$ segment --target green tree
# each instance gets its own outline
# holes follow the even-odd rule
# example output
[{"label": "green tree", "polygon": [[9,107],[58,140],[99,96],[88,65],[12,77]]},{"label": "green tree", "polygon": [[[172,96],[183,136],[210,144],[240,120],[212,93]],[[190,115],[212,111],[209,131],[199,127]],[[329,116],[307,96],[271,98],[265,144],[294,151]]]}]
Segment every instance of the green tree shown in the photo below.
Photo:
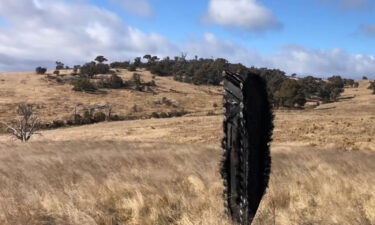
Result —
[{"label": "green tree", "polygon": [[298,107],[302,107],[305,105],[306,101],[305,95],[304,95],[302,87],[296,80],[292,79],[285,79],[281,85],[280,90],[276,92],[275,97],[276,105],[278,106],[282,106],[291,108]]},{"label": "green tree", "polygon": [[92,92],[97,90],[96,86],[90,82],[91,81],[87,78],[83,78],[83,77],[79,79],[74,81],[72,84],[73,84],[73,90],[76,91],[83,91],[81,92],[87,91]]},{"label": "green tree", "polygon": [[104,63],[102,62],[108,61],[105,57],[100,55],[101,56],[97,56],[95,59],[95,61],[96,61],[100,63]]},{"label": "green tree", "polygon": [[63,63],[59,61],[54,62],[56,63],[56,70],[60,70],[64,69],[64,63]]},{"label": "green tree", "polygon": [[42,67],[37,67],[35,70],[37,74],[41,74],[42,75],[46,73],[47,69]]},{"label": "green tree", "polygon": [[142,65],[141,57],[136,57],[134,60],[133,66],[134,65],[136,67],[141,67]]}]

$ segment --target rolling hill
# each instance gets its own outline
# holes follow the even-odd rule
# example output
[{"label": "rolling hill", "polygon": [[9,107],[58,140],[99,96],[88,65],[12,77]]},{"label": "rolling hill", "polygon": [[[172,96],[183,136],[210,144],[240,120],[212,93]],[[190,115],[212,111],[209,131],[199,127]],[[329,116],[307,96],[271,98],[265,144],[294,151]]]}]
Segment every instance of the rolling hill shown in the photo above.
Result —
[{"label": "rolling hill", "polygon": [[[230,224],[223,212],[222,185],[219,174],[221,156],[220,141],[222,135],[221,96],[221,87],[197,86],[177,82],[168,77],[155,77],[157,86],[152,94],[131,90],[109,90],[104,94],[93,94],[74,92],[69,84],[58,84],[48,81],[42,76],[31,73],[0,73],[0,121],[7,121],[14,117],[14,111],[18,103],[25,102],[35,104],[37,113],[43,121],[67,118],[78,103],[85,106],[107,103],[114,105],[114,112],[123,115],[137,115],[141,118],[155,112],[183,109],[190,113],[182,117],[158,119],[144,119],[101,123],[43,131],[26,144],[15,141],[5,134],[0,135],[0,224],[78,224],[112,225],[116,224],[149,225],[176,224],[183,225],[202,224],[206,225]],[[303,110],[276,110],[274,139],[272,150],[273,165],[270,185],[253,224],[375,224],[375,196],[373,190],[375,182],[375,95],[371,95],[367,81],[360,81],[359,88],[347,88],[339,102],[321,105],[315,109]],[[154,102],[164,97],[171,99],[177,106],[159,105]],[[145,81],[152,79],[152,75],[146,71],[139,71]],[[131,73],[122,69],[119,76],[129,78]],[[134,104],[142,108],[137,112],[131,111]]]}]

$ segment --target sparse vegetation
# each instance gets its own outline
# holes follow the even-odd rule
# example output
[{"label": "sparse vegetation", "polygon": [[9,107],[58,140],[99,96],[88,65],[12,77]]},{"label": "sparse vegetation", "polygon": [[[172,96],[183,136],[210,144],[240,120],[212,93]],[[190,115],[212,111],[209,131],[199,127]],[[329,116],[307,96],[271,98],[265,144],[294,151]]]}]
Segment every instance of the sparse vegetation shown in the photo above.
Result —
[{"label": "sparse vegetation", "polygon": [[180,117],[185,115],[189,113],[187,112],[183,109],[181,110],[174,110],[170,112],[153,112],[151,115],[152,118],[165,118]]},{"label": "sparse vegetation", "polygon": [[64,69],[64,63],[63,63],[59,61],[54,62],[56,63],[56,69],[57,71],[60,70]]},{"label": "sparse vegetation", "polygon": [[127,82],[128,86],[133,88],[138,91],[152,91],[152,89],[151,88],[156,86],[156,84],[154,80],[150,81],[151,82],[146,82],[143,80],[142,79],[140,74],[138,73],[133,73],[132,78]]},{"label": "sparse vegetation", "polygon": [[101,88],[119,89],[122,88],[126,87],[126,85],[122,79],[122,78],[115,74],[113,74],[109,77],[102,77],[98,83],[98,87]]},{"label": "sparse vegetation", "polygon": [[14,137],[19,140],[23,142],[27,142],[34,134],[36,134],[39,128],[39,118],[34,114],[33,110],[33,106],[30,104],[20,104],[17,108],[17,114],[18,118],[17,121],[14,126],[9,125],[3,122],[1,123],[7,127],[7,131]]},{"label": "sparse vegetation", "polygon": [[109,65],[107,64],[91,62],[85,64],[80,68],[80,72],[81,76],[86,76],[92,78],[96,75],[99,74],[105,74],[109,73],[110,69]]},{"label": "sparse vegetation", "polygon": [[112,68],[121,69],[128,69],[130,67],[130,63],[129,61],[126,61],[122,62],[114,62],[110,64],[111,69]]},{"label": "sparse vegetation", "polygon": [[[194,86],[176,82],[169,78],[158,77],[157,95],[132,91],[114,90],[105,96],[82,94],[69,91],[70,86],[49,84],[39,77],[26,74],[11,77],[1,74],[0,88],[2,92],[1,113],[2,118],[9,118],[17,96],[31,96],[39,115],[53,127],[59,125],[67,128],[41,131],[43,136],[33,136],[31,142],[26,145],[10,142],[8,136],[0,135],[1,172],[0,177],[0,224],[70,224],[74,225],[83,224],[176,224],[183,225],[202,224],[206,225],[231,224],[223,213],[222,186],[218,171],[222,152],[218,145],[222,136],[221,87]],[[335,224],[352,225],[373,224],[375,220],[374,208],[373,180],[374,122],[372,98],[367,87],[369,81],[361,81],[358,89],[346,88],[345,96],[357,95],[357,97],[314,110],[298,111],[276,110],[276,130],[272,146],[273,158],[273,171],[269,188],[254,222],[255,225],[272,224]],[[108,119],[107,108],[91,110],[93,103],[103,106],[108,102],[116,105],[114,111],[120,115],[120,119],[136,119],[140,120],[96,124],[78,127],[66,127],[73,125],[83,125],[84,121],[93,123],[96,113],[99,121],[103,119],[102,111]],[[321,81],[316,79],[302,83],[302,78],[297,78],[298,85],[308,87],[302,89],[305,96],[314,97],[320,89]],[[185,107],[190,116],[166,119],[173,110],[180,112]],[[150,82],[152,75],[139,70],[142,79]],[[128,117],[131,107],[135,104],[142,109]],[[124,71],[121,76],[131,79],[131,73]],[[177,102],[179,107],[168,106],[169,102]],[[273,77],[275,83],[281,80],[280,85],[286,80]],[[144,120],[152,115],[160,119]],[[31,82],[34,88],[25,89]],[[79,104],[81,108],[74,110],[74,106]],[[27,78],[30,83],[21,84]],[[215,102],[219,108],[213,109]]]},{"label": "sparse vegetation", "polygon": [[87,63],[80,67],[80,72],[81,76],[84,76],[92,78],[96,75],[99,74],[108,74],[110,71],[110,66],[107,64],[102,63],[108,60],[103,56],[97,56],[95,60],[96,61],[99,63],[94,62],[94,61]]},{"label": "sparse vegetation", "polygon": [[47,69],[42,67],[38,67],[35,69],[36,73],[37,74],[38,74],[42,75],[46,73]]},{"label": "sparse vegetation", "polygon": [[108,61],[105,57],[100,55],[101,56],[97,56],[95,59],[95,61],[99,62],[97,63],[102,63],[106,61]]},{"label": "sparse vegetation", "polygon": [[74,91],[89,92],[93,92],[97,90],[97,88],[94,84],[90,82],[90,79],[82,77],[72,82]]},{"label": "sparse vegetation", "polygon": [[[144,68],[159,76],[172,76],[175,80],[187,83],[192,83],[198,85],[220,85],[222,78],[222,72],[226,70],[230,71],[260,74],[267,82],[270,96],[275,107],[302,108],[306,101],[312,98],[320,98],[322,102],[335,102],[343,91],[344,86],[351,87],[358,87],[358,83],[351,79],[343,79],[338,75],[330,77],[327,81],[311,76],[296,79],[296,75],[291,78],[286,76],[285,72],[276,69],[258,68],[253,67],[249,68],[241,64],[233,64],[222,58],[214,59],[205,59],[196,57],[190,60],[186,59],[186,54],[172,58],[168,57],[160,59],[156,56],[147,54],[142,57],[148,62],[143,63],[140,57],[135,58],[133,63],[127,62],[116,62],[110,65],[113,68],[126,68],[131,71],[136,71],[136,68]],[[286,86],[293,83],[293,87],[298,89],[298,91],[290,91],[289,93],[285,90]],[[136,90],[141,90],[139,83],[134,82]]]},{"label": "sparse vegetation", "polygon": [[[47,148],[45,143],[32,143],[28,146],[0,144],[1,165],[7,165],[1,170],[8,176],[2,176],[0,202],[2,215],[0,219],[0,224],[22,224],[39,225],[49,221],[56,221],[51,223],[62,224],[68,222],[73,225],[90,224],[100,224],[109,225],[114,223],[135,225],[170,224],[189,225],[193,224],[216,225],[231,225],[224,213],[221,181],[217,171],[221,153],[219,148],[196,146],[192,147],[188,144],[157,144],[108,141],[104,142],[80,140],[82,141],[56,142],[48,143]],[[374,220],[373,186],[374,156],[361,152],[320,151],[294,146],[296,152],[286,152],[278,147],[273,154],[273,167],[270,186],[254,221],[254,225],[273,224],[332,224],[355,225],[372,224]],[[22,152],[22,157],[15,157],[14,151]],[[14,188],[28,184],[26,188]],[[13,151],[8,151],[11,146]]]},{"label": "sparse vegetation", "polygon": [[178,102],[177,102],[166,97],[163,97],[154,101],[154,104],[160,105],[164,105],[176,108],[178,108],[179,105]]},{"label": "sparse vegetation", "polygon": [[275,93],[274,98],[274,103],[276,107],[281,107],[279,106],[292,108],[297,107],[303,107],[306,102],[306,98],[303,92],[303,88],[302,87],[296,80],[290,79],[285,79],[281,85],[280,90]]}]

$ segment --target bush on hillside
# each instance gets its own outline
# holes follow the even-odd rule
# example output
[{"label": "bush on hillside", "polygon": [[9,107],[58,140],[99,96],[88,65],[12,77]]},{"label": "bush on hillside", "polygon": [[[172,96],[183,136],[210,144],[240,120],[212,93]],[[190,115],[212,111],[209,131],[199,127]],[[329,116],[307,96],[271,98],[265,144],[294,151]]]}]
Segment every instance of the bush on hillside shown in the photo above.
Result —
[{"label": "bush on hillside", "polygon": [[113,74],[109,77],[103,78],[98,82],[98,87],[101,88],[117,89],[124,88],[126,86],[122,78],[115,74]]},{"label": "bush on hillside", "polygon": [[56,63],[56,70],[60,70],[64,69],[64,63],[58,61],[54,62]]},{"label": "bush on hillside", "polygon": [[93,118],[92,118],[94,122],[102,122],[106,120],[106,114],[103,112],[98,111],[100,112],[96,112],[93,114]]},{"label": "bush on hillside", "polygon": [[306,98],[303,91],[302,87],[296,80],[292,79],[286,79],[282,84],[279,90],[275,94],[274,99],[276,108],[277,107],[286,107],[291,108],[298,107],[302,107],[304,106],[306,102]]},{"label": "bush on hillside", "polygon": [[128,68],[128,70],[132,72],[136,71],[137,67],[133,64],[131,64]]},{"label": "bush on hillside", "polygon": [[90,82],[91,81],[87,78],[80,78],[72,82],[74,92],[75,91],[88,92],[92,92],[97,90],[96,86]]},{"label": "bush on hillside", "polygon": [[42,75],[46,73],[47,69],[42,67],[37,67],[35,70],[36,74],[38,74]]},{"label": "bush on hillside", "polygon": [[130,62],[129,61],[126,61],[122,62],[114,62],[110,64],[111,69],[112,68],[123,69],[128,69],[130,65]]},{"label": "bush on hillside", "polygon": [[97,63],[93,61],[83,65],[80,69],[80,73],[82,76],[86,76],[91,78],[98,74],[107,74],[110,72],[110,68],[108,64],[101,63]]}]

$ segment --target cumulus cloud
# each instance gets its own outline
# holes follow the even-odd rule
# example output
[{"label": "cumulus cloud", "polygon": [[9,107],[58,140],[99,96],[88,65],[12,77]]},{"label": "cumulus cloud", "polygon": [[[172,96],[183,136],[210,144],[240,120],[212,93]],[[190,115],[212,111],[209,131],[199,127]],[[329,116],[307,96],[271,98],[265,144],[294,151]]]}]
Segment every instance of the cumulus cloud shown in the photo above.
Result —
[{"label": "cumulus cloud", "polygon": [[144,17],[149,17],[153,15],[153,10],[150,4],[147,0],[136,0],[138,1],[130,0],[109,0],[114,4],[120,5],[125,11],[131,12]]},{"label": "cumulus cloud", "polygon": [[364,75],[369,77],[374,76],[375,66],[375,57],[371,55],[349,53],[341,49],[310,49],[294,45],[285,46],[276,52],[267,54],[261,53],[256,49],[241,45],[231,41],[221,39],[211,33],[204,34],[202,38],[198,38],[174,44],[167,38],[157,33],[146,33],[134,27],[128,25],[113,12],[90,5],[86,1],[42,0],[1,0],[0,9],[0,16],[6,20],[7,26],[0,26],[0,71],[31,71],[37,66],[52,66],[56,60],[60,60],[69,65],[80,64],[93,59],[98,55],[104,55],[111,60],[126,60],[149,53],[160,57],[177,55],[181,52],[187,52],[191,58],[195,56],[213,58],[223,57],[234,63],[242,63],[248,66],[279,68],[289,73],[297,73],[303,75],[311,74],[323,76],[328,76],[334,74],[340,74],[345,76],[360,77]]},{"label": "cumulus cloud", "polygon": [[351,54],[340,48],[330,49],[308,49],[304,47],[296,45],[288,45],[290,46],[285,46],[277,53],[266,57],[270,60],[268,64],[272,67],[279,68],[288,72],[289,73],[295,73],[305,75],[309,74],[322,76],[339,75],[358,78],[363,75],[367,75],[375,78],[375,55],[355,54]]},{"label": "cumulus cloud", "polygon": [[250,49],[227,40],[222,40],[218,38],[212,33],[205,33],[203,39],[193,39],[184,44],[183,47],[189,55],[191,57],[195,55],[205,58],[224,58],[228,59],[231,63],[241,63],[250,65],[251,63],[262,64],[261,54],[260,56],[255,49]]},{"label": "cumulus cloud", "polygon": [[271,10],[261,5],[258,1],[254,0],[210,0],[209,5],[208,12],[204,19],[208,22],[229,27],[235,27],[240,28],[251,31],[263,31],[271,29],[276,29],[281,27],[281,23],[277,20]]},{"label": "cumulus cloud", "polygon": [[210,33],[206,33],[203,39],[191,40],[186,44],[185,49],[188,49],[189,56],[197,55],[200,57],[212,57],[216,58],[223,57],[233,63],[242,63],[249,66],[275,68],[283,70],[289,74],[296,73],[300,75],[312,75],[326,77],[333,75],[340,75],[348,77],[359,78],[364,75],[375,78],[375,56],[362,54],[351,54],[339,48],[331,49],[308,49],[302,46],[296,45],[290,45],[282,46],[279,51],[267,54],[261,53],[255,49],[251,49],[226,40],[222,40]]},{"label": "cumulus cloud", "polygon": [[167,55],[175,52],[176,48],[167,38],[155,33],[145,33],[138,29],[125,24],[117,15],[109,11],[88,4],[70,1],[56,0],[1,0],[0,9],[0,16],[6,19],[10,25],[5,27],[0,27],[0,53],[0,70],[8,70],[11,68],[19,69],[10,66],[9,60],[13,59],[23,63],[24,66],[18,68],[29,68],[36,67],[35,62],[46,62],[50,65],[56,60],[62,60],[68,64],[92,60],[97,54],[102,54],[107,56],[114,60],[130,58],[147,53],[158,55]]}]

